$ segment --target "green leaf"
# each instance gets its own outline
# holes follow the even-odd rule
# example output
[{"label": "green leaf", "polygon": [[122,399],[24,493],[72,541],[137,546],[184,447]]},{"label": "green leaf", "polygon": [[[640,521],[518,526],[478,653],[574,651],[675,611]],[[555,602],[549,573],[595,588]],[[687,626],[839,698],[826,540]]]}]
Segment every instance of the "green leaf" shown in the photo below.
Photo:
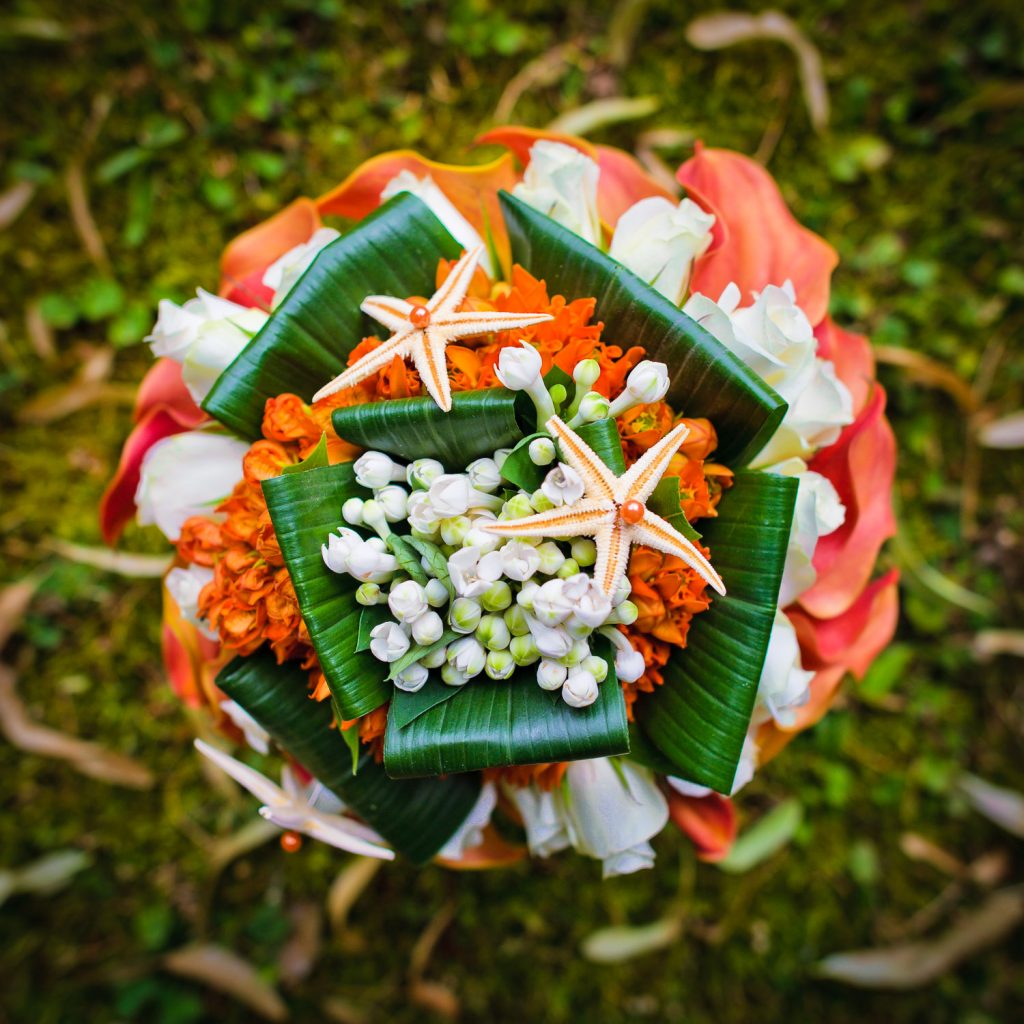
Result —
[{"label": "green leaf", "polygon": [[626,468],[620,437],[615,420],[608,418],[584,425],[576,430],[577,435],[588,444],[599,458],[617,475],[622,475]]},{"label": "green leaf", "polygon": [[356,775],[358,771],[361,748],[357,726],[351,726],[346,729],[342,728],[343,717],[333,696],[331,702],[336,726],[341,737],[344,741],[350,752],[352,760],[352,774]]},{"label": "green leaf", "polygon": [[511,446],[525,433],[516,417],[517,394],[502,388],[455,393],[451,412],[445,414],[429,396],[363,404],[336,409],[332,416],[333,426],[339,437],[364,449],[386,452],[409,461],[423,457],[437,458],[451,471],[462,471],[474,459],[490,455],[497,449]]},{"label": "green leaf", "polygon": [[445,585],[452,600],[456,598],[456,592],[448,570],[447,558],[441,548],[432,542],[424,539],[411,536],[403,537],[406,544],[415,549],[428,563],[430,571],[435,578]]},{"label": "green leaf", "polygon": [[400,714],[389,717],[385,740],[385,770],[393,778],[458,773],[498,766],[572,760],[627,753],[629,748],[625,703],[605,641],[594,650],[609,663],[609,674],[600,687],[598,700],[588,708],[574,709],[565,704],[559,692],[544,691],[537,685],[534,667],[519,670],[508,682],[496,682],[482,676],[470,681],[452,696],[423,711],[406,699],[419,695],[396,693],[392,705]]},{"label": "green leaf", "polygon": [[314,469],[328,467],[329,463],[326,432],[324,432],[314,450],[303,460],[296,464],[285,467],[282,471],[283,475],[298,473]]},{"label": "green leaf", "polygon": [[432,653],[446,646],[458,638],[459,634],[450,629],[445,631],[438,640],[428,645],[415,644],[400,658],[391,664],[387,679],[393,682],[400,672]]},{"label": "green leaf", "polygon": [[803,810],[798,800],[790,799],[779,804],[761,818],[739,836],[727,856],[716,864],[719,869],[731,874],[743,873],[763,862],[787,845],[794,837],[803,819]]},{"label": "green leaf", "polygon": [[399,297],[433,293],[438,259],[458,257],[462,249],[420,199],[405,193],[387,203],[339,239],[324,248],[256,336],[221,375],[202,405],[209,414],[243,437],[258,439],[266,400],[288,391],[306,400],[345,368],[350,351],[365,337],[380,328],[358,308],[369,294],[386,294]]},{"label": "green leaf", "polygon": [[217,676],[217,685],[259,722],[274,740],[399,851],[419,863],[426,862],[443,846],[470,812],[480,792],[479,776],[395,782],[387,777],[382,767],[366,752],[360,754],[357,773],[353,774],[351,753],[345,740],[331,727],[332,711],[328,702],[316,702],[308,698],[306,672],[293,662],[278,666],[270,652],[259,651],[250,657],[233,659]]},{"label": "green leaf", "polygon": [[664,477],[656,487],[647,502],[648,507],[667,521],[687,539],[695,542],[701,540],[701,536],[688,521],[681,508],[680,482],[678,477]]},{"label": "green leaf", "polygon": [[409,544],[406,538],[393,533],[388,536],[386,543],[398,562],[400,568],[415,581],[421,585],[425,586],[429,579],[422,566],[419,555],[413,546]]},{"label": "green leaf", "polygon": [[515,486],[531,494],[540,487],[550,466],[537,466],[530,458],[529,447],[532,441],[542,438],[551,438],[546,432],[535,432],[521,439],[515,446],[502,464],[500,472],[502,477]]},{"label": "green leaf", "polygon": [[507,193],[501,193],[501,204],[511,239],[514,260],[547,283],[550,292],[564,295],[568,299],[591,296],[597,299],[596,315],[605,325],[602,338],[608,343],[643,346],[647,358],[666,363],[672,381],[665,400],[690,417],[707,417],[714,423],[719,439],[718,460],[731,464],[744,464],[761,449],[774,432],[786,411],[786,403],[755,374],[702,327],[619,263],[567,229]]},{"label": "green leaf", "polygon": [[386,604],[363,607],[360,613],[355,651],[360,652],[370,650],[373,629],[387,621],[391,618],[389,609]]},{"label": "green leaf", "polygon": [[298,604],[328,684],[346,719],[356,718],[377,708],[390,697],[392,687],[386,682],[380,663],[368,653],[360,652],[357,646],[362,608],[355,600],[356,582],[348,576],[332,572],[323,562],[321,547],[340,524],[340,507],[346,499],[367,494],[357,484],[351,464],[342,464],[274,478],[263,482],[263,491],[278,540],[294,586]]},{"label": "green leaf", "polygon": [[397,729],[403,728],[416,718],[432,708],[452,698],[461,692],[461,688],[449,686],[432,674],[422,688],[414,693],[408,693],[404,691],[397,691],[389,709],[389,720],[393,719]]},{"label": "green leaf", "polygon": [[674,652],[664,670],[664,684],[636,701],[635,718],[654,746],[674,767],[672,774],[729,794],[753,707],[774,618],[787,547],[798,481],[765,473],[739,473],[732,488],[722,497],[716,518],[706,520],[704,540],[729,593],[724,597],[714,596],[710,607],[692,620],[685,649]]}]

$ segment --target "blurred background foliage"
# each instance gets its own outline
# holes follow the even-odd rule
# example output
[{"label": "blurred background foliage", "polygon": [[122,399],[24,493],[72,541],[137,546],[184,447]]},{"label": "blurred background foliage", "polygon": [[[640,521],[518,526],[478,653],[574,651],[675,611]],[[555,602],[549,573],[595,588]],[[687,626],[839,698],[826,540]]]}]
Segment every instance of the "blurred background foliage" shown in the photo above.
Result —
[{"label": "blurred background foliage", "polygon": [[[668,2],[394,2],[377,5],[328,0],[11,3],[0,14],[3,179],[0,183],[0,442],[2,559],[0,713],[4,813],[0,821],[0,1020],[41,1022],[282,1019],[281,992],[296,1019],[358,1021],[483,1020],[880,1020],[986,1022],[1013,1019],[1024,1003],[1020,930],[1022,742],[1021,440],[1024,223],[1024,20],[1015,2],[784,2],[798,46],[758,37],[717,52],[695,48],[697,5]],[[831,312],[874,338],[901,448],[898,491],[902,531],[883,559],[903,569],[903,618],[897,640],[859,688],[846,687],[836,712],[760,774],[739,800],[745,826],[762,821],[738,873],[697,863],[684,841],[665,832],[654,871],[600,884],[597,864],[570,856],[477,876],[393,864],[373,873],[325,846],[286,856],[254,822],[254,804],[206,773],[189,746],[196,726],[166,687],[158,659],[159,597],[151,559],[103,560],[94,509],[129,428],[132,391],[150,359],[142,343],[160,296],[184,300],[198,284],[212,289],[223,243],[299,194],[317,195],[374,152],[401,146],[460,161],[477,131],[504,119],[542,127],[555,120],[674,168],[698,139],[758,156],[774,172],[798,216],[840,249]],[[838,950],[921,941],[909,962],[888,960],[882,983],[926,982],[912,991],[859,991],[820,977],[820,961]],[[121,546],[144,557],[164,550],[159,537],[133,527]],[[980,790],[965,771],[1003,787]]]}]

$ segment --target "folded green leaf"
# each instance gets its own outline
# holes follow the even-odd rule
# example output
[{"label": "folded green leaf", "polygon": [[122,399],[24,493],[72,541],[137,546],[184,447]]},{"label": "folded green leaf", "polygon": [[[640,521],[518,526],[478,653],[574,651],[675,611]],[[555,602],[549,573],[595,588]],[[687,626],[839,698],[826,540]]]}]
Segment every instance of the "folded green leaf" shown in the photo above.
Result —
[{"label": "folded green leaf", "polygon": [[[499,682],[478,676],[448,697],[436,689],[422,699],[418,694],[396,694],[385,737],[385,769],[392,778],[458,773],[499,766],[573,760],[628,753],[629,737],[624,698],[616,676],[606,640],[594,645],[594,653],[605,658],[609,665],[608,676],[600,686],[598,700],[588,708],[574,709],[565,704],[559,692],[544,691],[537,685],[535,667],[522,668],[509,681]],[[439,702],[422,711],[419,704],[436,695]]]},{"label": "folded green leaf", "polygon": [[357,774],[353,774],[351,753],[345,741],[331,725],[333,716],[328,702],[317,703],[308,697],[305,672],[295,662],[278,665],[268,652],[260,651],[249,657],[235,659],[218,674],[217,685],[243,708],[293,757],[387,840],[399,852],[419,863],[426,862],[441,848],[467,816],[480,792],[479,776],[397,782],[388,778],[380,765],[367,752],[360,755]]},{"label": "folded green leaf", "polygon": [[620,437],[615,420],[603,419],[582,426],[576,430],[577,435],[589,445],[597,456],[617,475],[624,473],[626,468]]},{"label": "folded green leaf", "polygon": [[389,719],[394,721],[395,728],[403,728],[420,715],[462,692],[459,687],[448,686],[432,674],[422,688],[414,693],[397,691],[389,709]]},{"label": "folded green leaf", "polygon": [[423,457],[438,458],[450,471],[461,472],[474,459],[492,454],[495,450],[515,444],[525,432],[517,420],[517,394],[501,388],[455,393],[451,412],[445,413],[428,396],[362,404],[336,409],[332,415],[333,426],[338,436],[364,449],[382,451],[410,461]]},{"label": "folded green leaf", "polygon": [[441,649],[458,638],[459,634],[448,628],[438,640],[428,645],[421,645],[415,644],[400,658],[390,664],[387,680],[393,681],[402,671],[426,657],[430,654]]},{"label": "folded green leaf", "polygon": [[373,629],[386,622],[391,618],[390,612],[386,604],[363,607],[360,613],[355,651],[360,652],[370,650]]},{"label": "folded green leaf", "polygon": [[321,547],[340,524],[341,505],[350,497],[367,495],[356,483],[351,464],[342,464],[264,480],[263,490],[279,544],[294,587],[299,607],[333,696],[347,720],[372,712],[390,697],[392,686],[385,681],[380,662],[358,648],[359,624],[363,608],[355,600],[356,582],[346,575],[334,573],[323,562]]},{"label": "folded green leaf", "polygon": [[392,533],[388,537],[386,542],[390,550],[395,557],[401,570],[411,578],[422,586],[426,585],[429,578],[423,568],[420,560],[420,556],[415,547],[408,542],[408,538]]},{"label": "folded green leaf", "polygon": [[255,337],[220,376],[202,406],[209,414],[243,437],[259,438],[266,399],[289,391],[306,400],[345,368],[350,351],[365,337],[381,329],[358,308],[369,294],[385,294],[401,297],[433,293],[438,259],[458,257],[462,249],[422,201],[407,193],[388,202],[322,251]]},{"label": "folded green leaf", "polygon": [[719,439],[718,459],[730,464],[744,464],[761,449],[774,432],[786,411],[786,403],[753,372],[696,322],[619,263],[567,229],[508,194],[501,193],[503,212],[511,238],[513,258],[536,276],[545,280],[551,293],[559,293],[570,299],[591,296],[597,299],[596,315],[604,324],[603,339],[614,344],[643,346],[648,359],[666,363],[671,381],[667,399],[677,411],[692,417],[707,417],[714,423]]},{"label": "folded green leaf", "polygon": [[431,574],[442,583],[448,590],[450,598],[454,600],[456,594],[454,586],[451,581],[447,563],[447,559],[442,550],[433,542],[417,537],[409,536],[403,538],[406,543],[420,554],[428,563]]},{"label": "folded green leaf", "polygon": [[551,437],[545,432],[535,432],[523,438],[517,443],[501,465],[500,475],[510,483],[528,493],[532,493],[540,487],[549,468],[548,466],[539,466],[532,461],[529,454],[529,446],[534,440]]},{"label": "folded green leaf", "polygon": [[704,520],[704,540],[729,592],[726,597],[714,597],[710,607],[691,621],[685,650],[674,652],[664,670],[664,684],[635,702],[636,720],[653,745],[674,767],[672,774],[729,794],[753,708],[775,615],[797,488],[797,480],[763,473],[739,473],[719,504],[717,518]]},{"label": "folded green leaf", "polygon": [[667,521],[687,539],[696,542],[701,540],[701,536],[688,521],[681,508],[680,482],[678,477],[664,477],[658,484],[647,502],[648,507]]},{"label": "folded green leaf", "polygon": [[313,469],[329,466],[329,460],[327,446],[327,435],[325,431],[314,450],[306,458],[297,464],[286,466],[282,471],[283,475],[298,473]]}]

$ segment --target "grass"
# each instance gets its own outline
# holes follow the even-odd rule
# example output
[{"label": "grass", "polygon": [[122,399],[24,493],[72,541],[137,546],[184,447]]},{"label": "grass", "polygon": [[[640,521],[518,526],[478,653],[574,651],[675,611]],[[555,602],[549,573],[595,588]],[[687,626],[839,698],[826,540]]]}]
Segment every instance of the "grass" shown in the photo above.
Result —
[{"label": "grass", "polygon": [[[113,348],[112,382],[135,383],[149,360],[143,344],[157,299],[215,285],[217,255],[229,237],[301,193],[318,194],[373,152],[402,145],[457,158],[491,118],[505,84],[529,61],[569,40],[569,63],[522,94],[513,119],[535,125],[608,92],[661,98],[661,110],[639,121],[600,129],[597,138],[632,148],[640,131],[675,128],[669,162],[686,157],[692,138],[765,156],[799,216],[841,250],[831,309],[841,322],[941,363],[974,392],[984,419],[1024,405],[1024,270],[1020,92],[1024,23],[1013,4],[780,3],[821,50],[832,102],[832,124],[820,137],[811,130],[788,51],[767,41],[706,55],[687,45],[683,28],[697,10],[666,2],[619,4],[619,26],[643,18],[628,59],[615,66],[608,19],[588,6],[458,0],[445,8],[408,0],[381,9],[331,0],[295,0],[267,7],[201,2],[66,5],[15,1],[0,21],[4,188],[26,180],[36,189],[23,214],[0,233],[0,392],[3,582],[40,569],[45,581],[5,653],[32,713],[49,724],[141,759],[159,782],[142,794],[81,777],[64,764],[0,747],[5,798],[0,834],[4,865],[20,865],[56,848],[85,849],[92,863],[55,896],[13,896],[0,913],[0,1019],[40,1022],[249,1020],[244,1006],[158,970],[159,955],[197,938],[235,948],[274,982],[294,905],[321,901],[345,859],[321,847],[288,857],[272,845],[212,878],[207,842],[251,820],[252,804],[214,790],[189,748],[194,726],[166,688],[157,659],[159,596],[151,581],[121,579],[53,557],[52,538],[98,545],[95,506],[129,426],[128,387],[73,415],[33,424],[30,403]],[[841,707],[756,779],[739,803],[746,822],[790,795],[804,806],[804,820],[789,850],[736,877],[699,863],[674,835],[659,839],[657,870],[600,885],[597,864],[568,857],[478,876],[386,866],[353,910],[347,932],[326,942],[311,976],[287,991],[296,1020],[322,1015],[323,1000],[339,996],[373,1020],[422,1021],[433,1013],[411,999],[406,974],[417,937],[444,907],[454,910],[426,972],[458,995],[465,1020],[858,1020],[1007,1021],[1024,998],[1019,935],[913,994],[864,993],[815,979],[812,966],[831,951],[882,943],[948,883],[940,871],[901,852],[901,836],[917,832],[965,862],[999,848],[1020,867],[1020,845],[968,809],[951,786],[961,770],[1024,789],[1019,661],[972,654],[975,634],[1020,623],[1024,474],[1019,453],[981,450],[954,395],[887,364],[881,370],[901,448],[898,494],[903,534],[883,560],[903,567],[903,615],[896,643],[861,689],[846,688]],[[607,923],[648,923],[678,902],[686,914],[682,938],[668,949],[618,965],[596,967],[579,957],[580,940]],[[69,211],[69,174],[84,183],[99,239],[88,253]],[[159,538],[132,527],[126,548],[159,552]],[[30,337],[25,314],[49,326]]]}]

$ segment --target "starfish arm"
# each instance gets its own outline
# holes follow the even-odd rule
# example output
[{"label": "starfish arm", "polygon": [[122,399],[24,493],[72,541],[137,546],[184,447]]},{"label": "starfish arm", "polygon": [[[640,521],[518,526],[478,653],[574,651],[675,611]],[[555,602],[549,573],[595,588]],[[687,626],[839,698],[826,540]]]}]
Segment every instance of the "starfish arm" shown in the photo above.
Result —
[{"label": "starfish arm", "polygon": [[571,506],[552,509],[524,518],[502,521],[485,522],[480,525],[486,531],[500,536],[513,537],[540,537],[563,538],[582,536],[593,536],[613,520],[616,514],[614,507],[609,503],[583,499]]},{"label": "starfish arm", "polygon": [[409,321],[409,315],[414,308],[412,304],[404,300],[388,296],[370,295],[360,305],[361,310],[396,334],[408,333],[415,328]]},{"label": "starfish arm", "polygon": [[485,248],[481,245],[467,252],[452,269],[446,279],[426,304],[433,318],[440,317],[456,310],[463,301],[468,290],[477,265]]},{"label": "starfish arm", "polygon": [[631,549],[630,534],[621,521],[616,519],[602,528],[594,537],[597,549],[597,554],[594,566],[594,580],[607,597],[612,597],[620,580],[625,574]]},{"label": "starfish arm", "polygon": [[548,314],[518,314],[495,312],[476,312],[468,311],[447,314],[434,320],[437,326],[446,331],[452,339],[459,337],[469,337],[483,334],[520,329],[554,319]]},{"label": "starfish arm", "polygon": [[721,595],[725,595],[726,589],[720,576],[700,551],[688,540],[680,534],[665,520],[647,509],[641,521],[631,528],[632,543],[648,546],[666,554],[675,555],[679,557]]},{"label": "starfish arm", "polygon": [[617,482],[617,498],[622,503],[631,500],[646,501],[659,483],[667,469],[672,458],[689,433],[689,428],[683,424],[679,424],[664,437],[646,451]]},{"label": "starfish arm", "polygon": [[423,340],[411,345],[411,357],[424,386],[439,408],[447,413],[452,407],[451,389],[445,355],[445,350],[448,339],[444,332],[428,327],[418,336]]},{"label": "starfish arm", "polygon": [[593,500],[615,501],[617,479],[603,462],[583,440],[557,416],[553,416],[546,423],[547,430],[558,440],[562,459],[576,471],[584,481],[586,497]]},{"label": "starfish arm", "polygon": [[341,390],[356,385],[389,364],[395,356],[405,357],[410,346],[421,332],[412,334],[394,336],[364,356],[319,390],[313,397],[312,401],[316,402]]}]

